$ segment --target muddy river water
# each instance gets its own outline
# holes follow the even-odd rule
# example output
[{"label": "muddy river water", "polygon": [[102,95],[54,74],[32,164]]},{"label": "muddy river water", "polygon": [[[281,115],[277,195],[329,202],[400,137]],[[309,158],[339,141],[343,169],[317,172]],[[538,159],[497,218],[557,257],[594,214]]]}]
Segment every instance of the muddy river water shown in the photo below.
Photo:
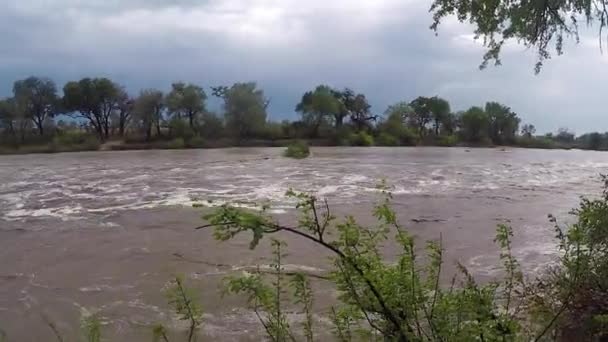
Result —
[{"label": "muddy river water", "polygon": [[[111,341],[150,341],[150,325],[159,321],[179,329],[179,324],[168,310],[162,289],[173,274],[183,274],[190,285],[196,288],[205,313],[202,334],[217,341],[258,341],[262,332],[254,314],[246,308],[241,297],[221,297],[222,278],[269,262],[269,242],[265,240],[255,251],[249,251],[247,235],[222,244],[214,240],[210,231],[194,231],[205,208],[192,208],[193,201],[209,207],[228,202],[251,208],[255,202],[270,203],[272,213],[282,220],[293,221],[293,202],[284,196],[289,188],[308,191],[327,199],[338,216],[352,214],[363,222],[371,222],[370,208],[380,195],[374,186],[383,178],[393,187],[394,206],[403,225],[420,240],[436,239],[441,232],[446,250],[446,265],[460,260],[481,280],[497,276],[497,252],[492,241],[497,223],[510,221],[515,233],[514,252],[530,276],[552,260],[556,252],[547,213],[567,222],[569,209],[577,205],[580,195],[595,196],[600,192],[599,174],[608,171],[608,153],[581,151],[550,151],[523,149],[399,148],[314,148],[312,157],[300,161],[281,157],[282,149],[264,148],[210,150],[101,152],[45,155],[0,156],[0,327],[12,341],[47,341],[52,333],[45,321],[51,321],[71,341],[79,334],[78,322],[83,313],[97,312],[103,321],[103,334]],[[328,268],[327,252],[291,236],[280,236],[290,245],[286,268],[320,274]],[[333,301],[334,289],[316,280],[318,322],[326,325],[323,313]],[[289,319],[298,320],[297,311]]]}]

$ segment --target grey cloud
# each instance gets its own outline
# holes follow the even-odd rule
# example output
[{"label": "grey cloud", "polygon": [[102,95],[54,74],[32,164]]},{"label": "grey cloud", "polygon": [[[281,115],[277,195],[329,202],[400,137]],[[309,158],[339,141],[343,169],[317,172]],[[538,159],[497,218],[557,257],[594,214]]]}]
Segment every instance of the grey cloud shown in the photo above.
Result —
[{"label": "grey cloud", "polygon": [[[387,9],[360,7],[341,10],[339,0],[326,11],[322,1],[314,1],[306,8],[290,9],[287,2],[229,0],[225,6],[216,1],[82,1],[58,0],[53,2],[33,1],[27,5],[0,4],[0,95],[9,95],[13,80],[33,74],[52,77],[59,83],[85,76],[108,76],[122,83],[132,92],[151,87],[167,89],[173,80],[193,81],[206,86],[243,81],[256,80],[272,100],[270,110],[272,119],[295,118],[294,106],[303,92],[321,83],[339,87],[348,86],[366,94],[377,112],[383,112],[388,104],[422,95],[438,95],[448,98],[456,110],[494,100],[508,104],[527,122],[535,124],[540,131],[551,131],[563,126],[572,128],[580,133],[591,130],[608,130],[608,121],[603,112],[603,84],[608,72],[604,66],[608,61],[593,43],[569,46],[566,55],[549,61],[540,75],[533,75],[534,53],[521,47],[509,47],[503,56],[503,66],[478,71],[483,49],[466,37],[472,32],[466,25],[445,24],[437,37],[427,28],[431,22],[426,1],[407,1],[385,0]],[[266,13],[262,5],[267,3],[273,8]],[[248,3],[257,3],[259,8],[248,8]]]}]

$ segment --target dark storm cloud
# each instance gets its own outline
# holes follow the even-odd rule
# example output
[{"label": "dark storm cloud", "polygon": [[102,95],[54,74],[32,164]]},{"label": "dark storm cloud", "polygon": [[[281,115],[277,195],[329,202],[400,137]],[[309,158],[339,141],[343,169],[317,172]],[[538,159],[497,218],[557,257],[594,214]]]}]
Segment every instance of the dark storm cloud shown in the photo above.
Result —
[{"label": "dark storm cloud", "polygon": [[428,28],[431,21],[426,1],[388,0],[350,1],[240,0],[188,1],[138,0],[86,1],[69,0],[8,2],[4,1],[0,7],[0,95],[9,95],[13,80],[33,74],[52,77],[59,83],[85,76],[107,76],[123,84],[134,94],[141,88],[157,87],[166,90],[172,81],[181,80],[199,83],[206,86],[256,80],[272,100],[270,110],[272,119],[294,118],[293,108],[303,92],[321,83],[339,87],[348,86],[368,95],[376,112],[382,112],[391,103],[411,99],[419,95],[439,95],[449,99],[455,111],[493,99],[508,104],[527,122],[535,123],[540,131],[554,130],[561,126],[570,127],[579,132],[590,130],[608,130],[608,121],[604,114],[602,85],[608,74],[605,67],[608,59],[600,54],[595,39],[585,39],[575,48],[568,49],[566,55],[550,61],[539,76],[533,75],[534,53],[519,46],[508,46],[503,56],[503,67],[478,71],[483,49],[479,43],[473,41],[467,26],[448,21],[441,28],[438,38]]}]

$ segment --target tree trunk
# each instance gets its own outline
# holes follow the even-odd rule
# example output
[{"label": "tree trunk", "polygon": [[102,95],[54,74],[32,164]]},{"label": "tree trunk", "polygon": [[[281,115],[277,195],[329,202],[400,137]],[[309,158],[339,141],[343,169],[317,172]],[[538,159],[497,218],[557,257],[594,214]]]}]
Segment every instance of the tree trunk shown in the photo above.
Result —
[{"label": "tree trunk", "polygon": [[119,121],[119,136],[123,137],[125,132],[125,123],[123,118],[120,118]]},{"label": "tree trunk", "polygon": [[39,122],[36,123],[37,125],[40,136],[43,136],[44,135],[44,131],[43,122],[41,122],[37,123]]},{"label": "tree trunk", "polygon": [[340,115],[335,115],[336,124],[335,126],[337,130],[343,126],[343,122],[344,116]]},{"label": "tree trunk", "polygon": [[152,126],[153,125],[149,124],[146,129],[146,141],[150,141],[151,138]]}]

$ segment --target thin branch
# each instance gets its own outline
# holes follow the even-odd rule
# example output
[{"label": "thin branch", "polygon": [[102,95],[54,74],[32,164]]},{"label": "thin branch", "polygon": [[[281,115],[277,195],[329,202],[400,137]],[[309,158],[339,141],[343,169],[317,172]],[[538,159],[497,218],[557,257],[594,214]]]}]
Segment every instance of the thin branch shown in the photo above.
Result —
[{"label": "thin branch", "polygon": [[571,284],[570,290],[566,298],[561,307],[551,320],[545,327],[541,333],[534,339],[534,342],[538,342],[549,330],[561,315],[569,306],[571,298],[574,296],[574,284],[578,281],[580,264],[580,242],[577,242],[576,249],[577,261],[575,271],[573,284]]},{"label": "thin branch", "polygon": [[[384,313],[392,324],[398,329],[400,337],[400,341],[407,341],[409,340],[394,312],[388,307],[384,298],[376,287],[361,268],[339,249],[332,245],[315,237],[300,231],[295,228],[282,226],[275,224],[265,226],[270,229],[266,232],[271,233],[281,231],[287,231],[319,244],[329,250],[333,252],[350,265],[362,278],[374,296],[378,301]],[[220,226],[233,225],[238,224],[235,222],[225,222],[227,223],[209,224],[197,227],[194,229],[201,229],[214,226]]]},{"label": "thin branch", "polygon": [[439,255],[440,261],[438,267],[436,278],[436,281],[434,287],[434,294],[431,306],[430,317],[431,321],[433,319],[433,315],[435,307],[438,294],[439,284],[440,277],[442,268],[442,259],[443,253],[442,234],[440,231],[439,246]]},{"label": "thin branch", "polygon": [[41,314],[42,319],[44,320],[46,324],[53,332],[53,333],[59,342],[64,342],[64,340],[61,334],[56,326],[50,319],[47,315],[43,314]]},{"label": "thin branch", "polygon": [[363,304],[353,283],[351,277],[346,273],[343,268],[339,263],[338,266],[342,274],[345,276],[354,298],[365,317],[370,326],[378,331],[384,335],[386,335],[386,332],[376,325],[371,318],[368,313]]}]

